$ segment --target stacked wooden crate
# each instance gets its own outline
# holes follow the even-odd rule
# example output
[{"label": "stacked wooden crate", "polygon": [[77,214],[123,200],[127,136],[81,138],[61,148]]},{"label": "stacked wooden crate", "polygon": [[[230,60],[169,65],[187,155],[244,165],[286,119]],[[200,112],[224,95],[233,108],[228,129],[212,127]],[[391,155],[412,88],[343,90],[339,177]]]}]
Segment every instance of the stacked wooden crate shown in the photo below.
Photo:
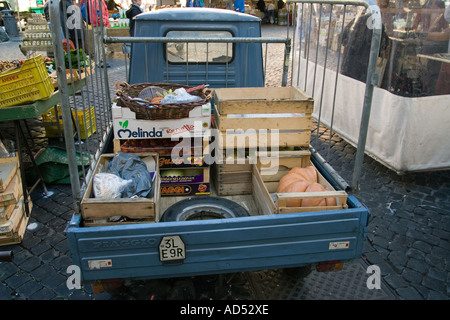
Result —
[{"label": "stacked wooden crate", "polygon": [[[0,158],[0,246],[20,243],[23,238],[29,218],[26,213],[23,192],[21,175],[20,174],[18,159],[17,157],[10,157],[6,158]],[[32,203],[29,199],[28,204],[31,212]]]},{"label": "stacked wooden crate", "polygon": [[272,160],[279,162],[282,167],[287,158],[298,157],[300,162],[309,163],[310,155],[309,146],[312,124],[313,99],[295,87],[266,87],[264,88],[229,88],[216,90],[214,110],[214,125],[217,130],[216,137],[216,144],[218,152],[223,152],[223,157],[216,158],[216,162],[212,167],[212,172],[218,195],[252,194],[252,165],[257,163],[260,154],[271,154]]},{"label": "stacked wooden crate", "polygon": [[[154,172],[151,193],[146,197],[136,197],[126,198],[122,197],[116,198],[96,198],[94,190],[94,179],[91,179],[88,184],[84,195],[81,202],[81,211],[83,219],[83,223],[85,227],[93,227],[126,224],[143,223],[158,222],[160,217],[159,211],[160,191],[159,159],[157,153],[147,152],[143,152],[136,155],[145,163],[149,162],[153,165],[146,165],[150,172]],[[117,154],[102,154],[93,171],[93,178],[96,174],[108,172],[108,168],[109,164]],[[154,168],[148,168],[153,166],[154,164]]]}]

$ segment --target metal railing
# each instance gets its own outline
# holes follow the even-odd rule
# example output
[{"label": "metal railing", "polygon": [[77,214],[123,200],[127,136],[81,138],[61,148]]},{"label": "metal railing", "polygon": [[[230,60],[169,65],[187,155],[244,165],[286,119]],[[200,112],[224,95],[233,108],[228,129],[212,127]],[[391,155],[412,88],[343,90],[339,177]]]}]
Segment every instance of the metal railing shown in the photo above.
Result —
[{"label": "metal railing", "polygon": [[[281,79],[281,86],[286,86],[288,83],[289,61],[291,46],[291,39],[287,38],[275,38],[263,37],[259,38],[251,37],[227,37],[221,38],[205,37],[201,38],[197,37],[128,37],[105,37],[105,43],[121,43],[125,44],[140,43],[161,43],[165,44],[172,43],[179,43],[187,45],[197,43],[204,43],[207,45],[213,43],[220,43],[229,44],[242,43],[247,45],[260,43],[264,45],[263,51],[264,69],[264,75],[266,75],[269,48],[269,44],[284,44],[283,61],[281,65],[282,74]],[[209,61],[205,61],[206,69],[206,82],[208,79]],[[189,73],[186,71],[186,84],[189,84]],[[166,70],[168,70],[169,60],[165,58],[166,66]],[[186,59],[185,63],[187,70],[189,65],[190,61]],[[250,57],[248,55],[243,59],[247,62]],[[168,81],[169,73],[166,71],[166,81]],[[226,70],[228,70],[228,63],[225,63]],[[166,45],[166,57],[168,49]],[[146,67],[145,69],[146,73],[148,70]],[[209,55],[207,51],[205,55]],[[142,65],[146,65],[145,61]]]},{"label": "metal railing", "polygon": [[[352,182],[352,187],[355,192],[359,191],[366,142],[373,96],[373,90],[379,80],[376,70],[382,30],[382,25],[380,9],[373,0],[361,1],[307,0],[287,0],[288,10],[293,14],[294,30],[291,70],[292,74],[291,85],[300,86],[315,99],[315,114],[318,123],[317,130],[319,136],[319,127],[323,123],[322,116],[323,108],[329,108],[331,114],[328,124],[330,129],[329,148],[331,144],[336,103],[336,94],[350,94],[351,88],[346,92],[337,92],[338,85],[343,59],[343,36],[349,23],[363,12],[368,15],[366,32],[372,31],[369,57],[360,57],[360,59],[368,58],[367,70],[361,70],[361,74],[366,73],[364,98],[361,102],[362,109]],[[331,96],[331,105],[323,106],[324,95]],[[331,76],[330,70],[334,71],[333,80],[329,81],[325,78]]]},{"label": "metal railing", "polygon": [[[80,8],[75,5],[66,8],[65,2],[55,1],[49,1],[49,12],[58,86],[58,92],[60,99],[59,105],[62,117],[64,139],[70,175],[70,181],[76,209],[78,211],[85,186],[85,182],[89,180],[92,170],[105,147],[112,130],[112,117],[110,109],[111,100],[108,82],[108,76],[106,68],[98,68],[98,59],[106,61],[105,51],[95,45],[99,37],[105,37],[102,20],[99,27],[102,33],[93,32],[93,27],[86,28],[81,16]],[[64,46],[63,39],[74,39],[73,44],[77,54],[71,54],[70,43]],[[102,13],[102,6],[97,9]],[[68,18],[61,20],[61,15]]]}]

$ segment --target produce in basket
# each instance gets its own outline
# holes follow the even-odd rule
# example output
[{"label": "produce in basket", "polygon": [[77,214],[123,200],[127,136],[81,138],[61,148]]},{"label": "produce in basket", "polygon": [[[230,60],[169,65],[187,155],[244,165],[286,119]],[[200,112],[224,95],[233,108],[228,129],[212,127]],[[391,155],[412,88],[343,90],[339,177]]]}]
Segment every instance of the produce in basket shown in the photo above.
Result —
[{"label": "produce in basket", "polygon": [[0,73],[10,71],[10,70],[18,68],[22,66],[24,61],[22,60],[14,60],[12,61],[0,61]]},{"label": "produce in basket", "polygon": [[[289,173],[281,178],[278,186],[277,193],[313,192],[323,192],[328,190],[318,182],[318,174],[314,166],[307,166],[309,167],[301,168],[297,167],[290,170]],[[320,198],[292,199],[286,200],[286,207],[304,207],[327,206],[336,206],[336,199],[332,197],[326,198]]]},{"label": "produce in basket", "polygon": [[[127,107],[136,114],[136,119],[154,120],[167,119],[179,119],[189,117],[189,112],[196,107],[202,106],[210,102],[214,93],[213,89],[206,88],[207,84],[196,87],[190,87],[186,85],[170,83],[142,83],[130,85],[125,82],[116,82],[117,105],[123,107]],[[168,103],[162,99],[157,99],[152,103],[140,97],[142,91],[151,86],[155,87],[159,87],[163,89],[164,93],[156,92],[158,97],[165,96],[163,97],[174,96],[175,91],[179,89],[184,89],[186,93],[200,98],[193,98],[197,101],[167,101]],[[150,92],[148,96],[154,94]]]},{"label": "produce in basket", "polygon": [[148,101],[152,101],[153,98],[162,98],[165,91],[163,88],[156,86],[148,86],[148,87],[144,89],[139,93],[138,98],[143,99]]}]

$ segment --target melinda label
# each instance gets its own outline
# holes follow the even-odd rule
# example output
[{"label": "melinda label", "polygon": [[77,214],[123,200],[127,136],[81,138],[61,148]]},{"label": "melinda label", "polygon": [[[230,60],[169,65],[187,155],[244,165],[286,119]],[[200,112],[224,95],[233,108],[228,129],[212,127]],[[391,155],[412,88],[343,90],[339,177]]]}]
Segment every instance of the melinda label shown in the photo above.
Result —
[{"label": "melinda label", "polygon": [[129,129],[119,129],[117,132],[118,137],[121,138],[161,138],[162,136],[162,132],[161,130],[157,131],[154,127],[151,131],[147,131],[140,128],[138,128],[137,131],[132,131]]}]

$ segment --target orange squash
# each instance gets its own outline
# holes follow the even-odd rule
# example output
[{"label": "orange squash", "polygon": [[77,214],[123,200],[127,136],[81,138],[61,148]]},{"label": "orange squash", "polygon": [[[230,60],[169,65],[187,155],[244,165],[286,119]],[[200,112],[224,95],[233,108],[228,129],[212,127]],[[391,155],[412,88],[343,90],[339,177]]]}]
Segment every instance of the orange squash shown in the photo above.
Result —
[{"label": "orange squash", "polygon": [[[305,192],[310,183],[304,180],[296,180],[291,183],[285,187],[285,189],[280,193],[290,193],[301,192]],[[301,206],[302,200],[300,199],[291,199],[286,201],[286,206],[289,207],[297,207]]]},{"label": "orange squash", "polygon": [[[303,207],[308,207],[325,206],[326,202],[325,198],[306,198],[308,199],[303,199],[301,205]],[[310,184],[309,184],[305,191],[306,192],[321,192],[325,191],[325,189],[321,184],[317,183],[312,183]]]},{"label": "orange squash", "polygon": [[307,166],[309,167],[302,168],[296,167],[290,170],[289,173],[295,173],[304,177],[305,179],[306,180],[312,182],[310,183],[315,183],[318,181],[318,177],[317,172],[314,166]]},{"label": "orange squash", "polygon": [[293,182],[301,180],[305,180],[304,177],[299,175],[295,173],[288,173],[280,179],[278,186],[277,192],[279,193],[283,193],[286,188],[287,187]]},{"label": "orange squash", "polygon": [[[278,193],[312,192],[319,192],[328,191],[325,187],[318,183],[318,173],[314,166],[309,166],[305,168],[296,167],[292,169],[284,176],[280,179],[277,190]],[[336,200],[333,196],[329,198],[320,198],[298,199],[286,200],[286,206],[291,207],[299,207],[332,206],[336,206]]]},{"label": "orange squash", "polygon": [[326,201],[326,206],[335,206],[337,205],[336,198],[332,197],[327,198],[325,199]]}]

